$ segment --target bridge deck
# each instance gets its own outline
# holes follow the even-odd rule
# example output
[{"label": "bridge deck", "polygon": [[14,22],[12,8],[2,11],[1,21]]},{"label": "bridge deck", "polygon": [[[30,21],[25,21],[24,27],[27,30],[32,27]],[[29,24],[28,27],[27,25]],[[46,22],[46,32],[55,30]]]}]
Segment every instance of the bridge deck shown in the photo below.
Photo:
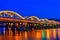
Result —
[{"label": "bridge deck", "polygon": [[[41,24],[43,22],[39,21],[38,21],[26,20],[21,19],[21,20],[10,18],[0,18],[0,21],[6,22],[10,22],[17,23],[15,22],[19,23],[17,22],[29,23],[34,23]],[[53,24],[53,22],[47,22],[47,24]],[[56,22],[57,25],[60,25],[60,22]]]}]

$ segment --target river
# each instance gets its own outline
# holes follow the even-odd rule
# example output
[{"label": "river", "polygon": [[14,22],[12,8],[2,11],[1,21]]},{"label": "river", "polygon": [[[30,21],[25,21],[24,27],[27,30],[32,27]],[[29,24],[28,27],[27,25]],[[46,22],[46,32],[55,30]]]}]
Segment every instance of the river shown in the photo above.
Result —
[{"label": "river", "polygon": [[13,33],[10,29],[6,31],[5,30],[1,31],[0,32],[0,40],[60,40],[59,37],[60,39],[60,28],[56,29],[48,29],[36,30],[33,29],[33,30],[27,32],[25,31],[19,32],[15,30],[15,33]]}]

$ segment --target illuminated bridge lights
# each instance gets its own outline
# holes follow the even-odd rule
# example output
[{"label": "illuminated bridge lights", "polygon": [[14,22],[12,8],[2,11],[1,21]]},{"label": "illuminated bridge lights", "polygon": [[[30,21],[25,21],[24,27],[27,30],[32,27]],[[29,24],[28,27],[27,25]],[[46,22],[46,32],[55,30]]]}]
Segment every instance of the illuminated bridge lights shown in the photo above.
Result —
[{"label": "illuminated bridge lights", "polygon": [[[42,25],[41,26],[38,24],[32,24],[26,23],[28,24],[23,25],[23,23],[1,23],[0,27],[4,27],[7,29],[10,27],[11,28],[15,29],[16,27],[16,29],[21,31],[25,31],[29,30],[33,28],[36,30],[37,29],[42,29],[42,27],[46,29],[46,28],[50,28],[50,26],[46,26]],[[56,27],[54,26],[56,25],[52,25],[53,27],[52,28]],[[2,25],[3,25],[4,26],[2,26]]]},{"label": "illuminated bridge lights", "polygon": [[29,31],[33,29],[36,30],[47,29],[54,28],[58,28],[60,26],[60,22],[56,22],[52,20],[44,19],[39,19],[38,17],[34,16],[27,17],[23,17],[17,13],[12,11],[0,11],[0,28],[4,28],[5,27],[7,31],[9,27],[10,29],[11,27],[11,30],[24,31]]}]

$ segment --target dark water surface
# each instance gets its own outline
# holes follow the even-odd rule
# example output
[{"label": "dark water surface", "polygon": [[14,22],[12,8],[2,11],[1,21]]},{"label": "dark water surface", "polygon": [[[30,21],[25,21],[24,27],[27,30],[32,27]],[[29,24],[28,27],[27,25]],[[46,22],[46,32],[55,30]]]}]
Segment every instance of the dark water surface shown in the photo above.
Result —
[{"label": "dark water surface", "polygon": [[34,30],[34,29],[28,32],[24,31],[25,32],[17,32],[16,30],[14,34],[10,29],[8,31],[2,30],[4,31],[0,31],[0,40],[59,40],[60,36],[60,29],[51,29],[39,30]]}]

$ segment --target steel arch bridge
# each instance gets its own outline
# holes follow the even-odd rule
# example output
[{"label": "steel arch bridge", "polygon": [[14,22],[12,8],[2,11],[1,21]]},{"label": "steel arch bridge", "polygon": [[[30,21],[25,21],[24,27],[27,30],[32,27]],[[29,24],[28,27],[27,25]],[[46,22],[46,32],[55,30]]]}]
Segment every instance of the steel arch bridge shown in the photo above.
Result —
[{"label": "steel arch bridge", "polygon": [[34,16],[31,16],[28,18],[26,18],[34,21],[40,21],[40,19],[38,17]]},{"label": "steel arch bridge", "polygon": [[[1,27],[5,26],[6,28],[11,27],[15,28],[15,26],[19,28],[18,29],[22,26],[26,31],[26,28],[35,28],[35,29],[39,28],[37,29],[42,29],[43,24],[42,26],[43,23],[45,27],[46,24],[47,25],[51,26],[54,24],[58,24],[60,27],[60,23],[58,22],[53,21],[46,19],[39,19],[39,18],[35,16],[31,16],[26,19],[27,18],[23,17],[17,13],[12,11],[0,11],[0,27]],[[53,28],[54,27],[52,27],[52,28]],[[28,30],[29,29],[27,29],[27,30]]]},{"label": "steel arch bridge", "polygon": [[16,18],[23,19],[23,17],[17,13],[12,11],[0,11],[0,17],[5,17],[9,18],[7,17],[12,18]]}]

